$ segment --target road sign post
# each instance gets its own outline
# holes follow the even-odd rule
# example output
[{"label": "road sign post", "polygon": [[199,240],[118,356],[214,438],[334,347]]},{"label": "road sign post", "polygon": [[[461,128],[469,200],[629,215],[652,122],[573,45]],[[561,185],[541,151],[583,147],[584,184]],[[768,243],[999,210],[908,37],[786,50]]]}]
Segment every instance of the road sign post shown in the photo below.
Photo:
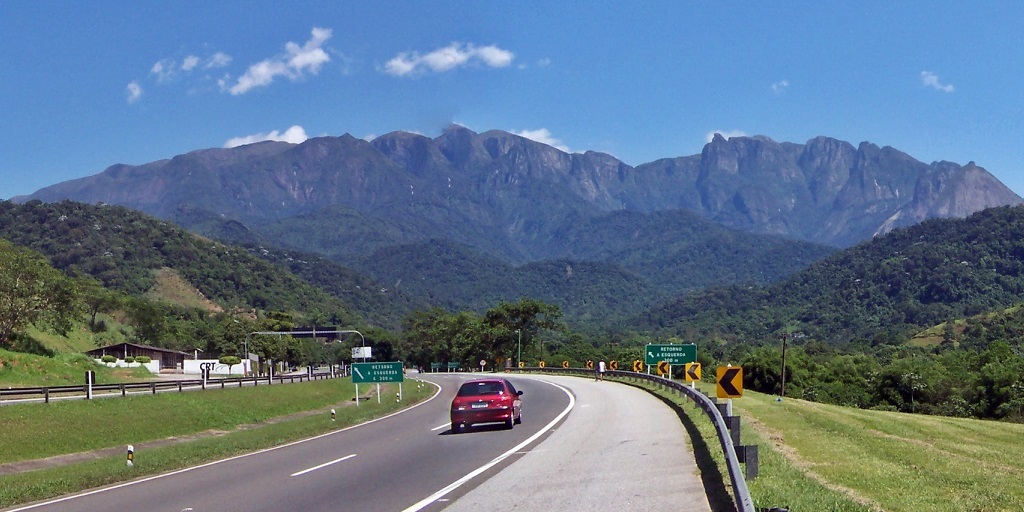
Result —
[{"label": "road sign post", "polygon": [[380,383],[396,382],[399,383],[399,396],[401,396],[402,384],[404,377],[403,364],[400,362],[376,362],[372,363],[352,363],[352,381],[355,385],[357,406],[359,403],[358,383],[377,383],[378,397],[378,403],[380,403]]}]

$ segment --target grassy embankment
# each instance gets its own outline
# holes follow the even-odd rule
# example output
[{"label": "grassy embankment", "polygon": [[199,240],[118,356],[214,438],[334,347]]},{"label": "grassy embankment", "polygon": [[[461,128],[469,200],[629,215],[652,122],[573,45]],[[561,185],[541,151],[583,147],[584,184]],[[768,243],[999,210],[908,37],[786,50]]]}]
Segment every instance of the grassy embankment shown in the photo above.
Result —
[{"label": "grassy embankment", "polygon": [[[383,401],[379,406],[375,398],[354,404],[354,386],[348,378],[303,383],[135,396],[94,400],[0,406],[0,422],[4,427],[3,439],[0,443],[0,465],[114,447],[117,454],[55,467],[0,476],[0,508],[185,467],[316,435],[385,415],[431,396],[435,388],[408,380],[403,387],[403,403],[395,401],[396,384],[382,385]],[[134,467],[126,467],[126,447],[129,443],[136,446]],[[167,438],[190,438],[187,442],[161,444]],[[330,421],[330,408],[337,409],[337,421]]]},{"label": "grassy embankment", "polygon": [[[748,482],[756,507],[788,506],[791,510],[916,512],[1019,511],[1024,500],[1024,442],[1024,425],[987,421],[862,410],[790,399],[779,402],[772,396],[748,392],[734,402],[735,412],[742,418],[742,443],[759,445],[760,477]],[[685,414],[684,425],[699,437],[695,444],[699,457],[712,458],[727,483],[728,477],[715,432],[708,418],[688,401],[662,391],[654,391],[679,406]],[[714,393],[714,384],[702,383],[701,388]]]}]

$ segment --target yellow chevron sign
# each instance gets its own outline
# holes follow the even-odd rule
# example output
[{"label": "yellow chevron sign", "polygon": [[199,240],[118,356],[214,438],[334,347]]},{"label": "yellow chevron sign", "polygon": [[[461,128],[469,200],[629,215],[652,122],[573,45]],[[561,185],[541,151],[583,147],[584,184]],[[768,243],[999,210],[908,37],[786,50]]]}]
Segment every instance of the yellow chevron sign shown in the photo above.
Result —
[{"label": "yellow chevron sign", "polygon": [[716,378],[717,376],[717,398],[737,398],[742,397],[743,391],[743,367],[721,366],[717,368]]},{"label": "yellow chevron sign", "polygon": [[686,382],[692,382],[701,380],[701,363],[687,363],[685,366],[685,373],[684,373]]},{"label": "yellow chevron sign", "polygon": [[670,371],[670,363],[666,361],[662,361],[657,363],[657,371],[658,375],[663,376],[668,375]]}]

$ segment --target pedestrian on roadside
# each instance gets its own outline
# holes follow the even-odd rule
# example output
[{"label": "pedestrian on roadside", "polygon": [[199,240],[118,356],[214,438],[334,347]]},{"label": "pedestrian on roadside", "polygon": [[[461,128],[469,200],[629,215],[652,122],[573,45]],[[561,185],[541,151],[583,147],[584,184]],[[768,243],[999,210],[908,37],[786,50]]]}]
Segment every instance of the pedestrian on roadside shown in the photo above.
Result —
[{"label": "pedestrian on roadside", "polygon": [[602,381],[604,380],[604,375],[606,370],[606,366],[605,362],[602,358],[598,363],[597,370],[597,380]]}]

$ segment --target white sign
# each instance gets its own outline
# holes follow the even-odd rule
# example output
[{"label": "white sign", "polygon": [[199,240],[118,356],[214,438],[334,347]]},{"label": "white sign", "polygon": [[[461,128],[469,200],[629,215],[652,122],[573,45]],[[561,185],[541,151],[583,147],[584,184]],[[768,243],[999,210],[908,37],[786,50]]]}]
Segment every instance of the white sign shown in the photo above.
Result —
[{"label": "white sign", "polygon": [[352,359],[358,359],[362,358],[365,359],[372,358],[372,347],[367,346],[365,347],[352,347]]}]

